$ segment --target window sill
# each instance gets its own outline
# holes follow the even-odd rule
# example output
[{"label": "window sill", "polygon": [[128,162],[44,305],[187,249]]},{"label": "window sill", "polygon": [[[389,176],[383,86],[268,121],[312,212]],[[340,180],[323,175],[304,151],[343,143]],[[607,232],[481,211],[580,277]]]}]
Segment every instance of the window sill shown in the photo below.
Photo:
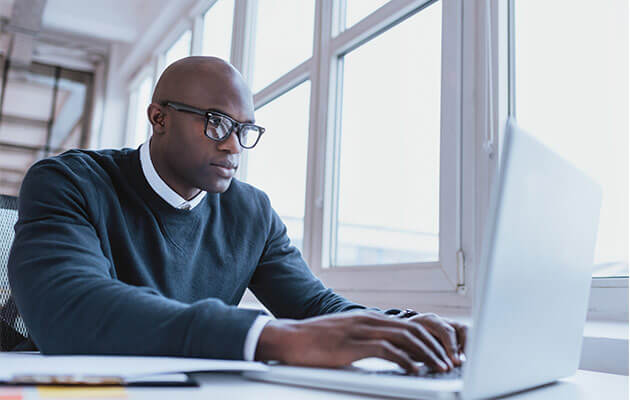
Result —
[{"label": "window sill", "polygon": [[579,369],[623,375],[628,375],[629,369],[629,365],[628,352],[629,348],[628,339],[628,322],[587,321],[584,332],[584,339],[582,347],[582,352]]}]

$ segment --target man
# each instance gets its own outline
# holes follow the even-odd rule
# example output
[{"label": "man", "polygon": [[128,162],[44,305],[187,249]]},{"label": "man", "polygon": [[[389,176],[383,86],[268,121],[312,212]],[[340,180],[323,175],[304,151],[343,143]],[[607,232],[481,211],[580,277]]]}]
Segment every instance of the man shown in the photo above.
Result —
[{"label": "man", "polygon": [[[169,66],[159,79],[147,114],[154,134],[139,150],[71,151],[36,163],[25,176],[19,198],[19,217],[9,261],[9,278],[18,307],[37,347],[47,354],[76,353],[160,355],[256,360],[278,360],[289,364],[337,367],[371,355],[391,360],[411,373],[418,371],[414,361],[423,361],[438,371],[446,371],[461,363],[466,328],[432,314],[416,315],[407,319],[394,318],[349,301],[333,293],[312,275],[298,251],[290,245],[285,227],[263,192],[233,178],[243,149],[255,146],[264,130],[254,124],[253,96],[238,71],[222,60],[209,57],[188,57]],[[278,319],[272,319],[259,311],[236,308],[247,286]]]}]

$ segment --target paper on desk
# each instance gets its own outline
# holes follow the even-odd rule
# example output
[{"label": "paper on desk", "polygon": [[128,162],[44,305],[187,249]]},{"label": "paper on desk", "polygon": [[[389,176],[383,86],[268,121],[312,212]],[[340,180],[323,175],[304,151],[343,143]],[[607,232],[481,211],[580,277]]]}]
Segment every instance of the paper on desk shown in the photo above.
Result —
[{"label": "paper on desk", "polygon": [[253,362],[190,358],[168,357],[103,356],[87,356],[83,355],[61,356],[47,356],[39,354],[11,353],[0,353],[0,381],[6,381],[17,375],[50,375],[113,376],[125,378],[129,378],[147,375],[187,372],[230,371],[264,371],[269,368],[261,363]]},{"label": "paper on desk", "polygon": [[40,398],[65,399],[69,399],[73,398],[77,399],[86,399],[103,398],[107,399],[118,398],[127,398],[127,393],[125,387],[98,387],[94,388],[86,387],[41,386],[37,388],[37,392]]}]

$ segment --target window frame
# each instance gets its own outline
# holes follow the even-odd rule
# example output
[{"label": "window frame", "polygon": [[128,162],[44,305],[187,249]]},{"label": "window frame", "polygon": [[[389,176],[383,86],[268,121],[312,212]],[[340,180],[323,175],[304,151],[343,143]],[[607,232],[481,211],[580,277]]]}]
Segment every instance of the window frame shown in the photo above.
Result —
[{"label": "window frame", "polygon": [[[338,35],[341,25],[340,0],[315,0],[313,51],[311,57],[284,74],[254,95],[254,105],[257,110],[307,80],[311,80],[304,228],[304,258],[314,273],[336,292],[349,295],[357,301],[381,307],[406,305],[420,309],[424,306],[440,304],[450,307],[469,309],[471,301],[467,288],[470,265],[468,253],[472,254],[472,231],[464,229],[465,215],[463,203],[470,198],[462,192],[466,185],[462,172],[467,170],[461,119],[462,113],[462,39],[462,6],[458,0],[442,0],[443,14],[442,39],[443,43],[442,60],[453,66],[448,73],[448,85],[442,82],[441,115],[442,133],[448,123],[449,137],[441,133],[440,150],[453,147],[450,157],[457,156],[456,168],[444,167],[445,161],[450,158],[441,152],[440,161],[440,262],[334,268],[325,268],[323,264],[326,242],[331,238],[321,238],[330,215],[331,202],[323,199],[330,194],[332,177],[330,161],[323,152],[334,140],[334,135],[328,134],[334,126],[334,106],[337,71],[331,67],[343,44],[348,51],[352,40],[356,44],[381,33],[414,10],[433,0],[393,0],[387,3]],[[258,0],[235,1],[230,62],[242,73],[247,83],[251,86],[252,78]],[[199,22],[216,1],[200,0],[173,25],[146,60],[154,69],[154,86],[163,67],[165,53],[187,29],[191,29],[191,55],[199,51],[203,24]],[[454,208],[443,205],[447,199],[459,208],[445,219],[442,210]],[[242,178],[242,171],[246,170],[247,152],[244,151],[236,178]],[[444,185],[445,170],[454,185]],[[451,241],[442,239],[448,231]]]},{"label": "window frame", "polygon": [[[166,54],[171,48],[187,31],[191,31],[191,41],[188,55],[193,55],[192,50],[199,46],[198,42],[200,37],[198,33],[195,33],[194,28],[196,28],[192,18],[187,18],[179,23],[172,31],[168,33],[163,43],[156,49],[155,53],[157,57],[157,71],[160,72],[166,67]],[[159,74],[157,74],[156,79],[159,79]]]},{"label": "window frame", "polygon": [[407,19],[433,2],[425,0],[390,1],[347,29],[343,29],[343,4],[329,0],[318,2],[317,44],[314,64],[320,66],[314,97],[317,109],[311,118],[311,136],[316,140],[309,150],[309,174],[307,182],[307,203],[305,227],[305,257],[315,274],[334,290],[353,296],[379,292],[395,293],[404,298],[403,303],[418,302],[418,293],[424,301],[433,302],[431,293],[442,299],[453,296],[453,305],[467,304],[465,297],[457,298],[456,291],[466,294],[463,271],[458,271],[458,256],[467,252],[463,249],[461,223],[461,132],[460,127],[461,81],[461,6],[454,1],[442,0],[442,79],[440,153],[440,245],[438,262],[431,262],[361,266],[329,267],[334,219],[336,210],[335,175],[335,152],[338,138],[341,78],[340,73],[340,57]]},{"label": "window frame", "polygon": [[[454,66],[445,74],[451,78],[447,83],[443,78],[441,105],[442,109],[440,197],[440,262],[329,268],[326,262],[330,245],[330,226],[333,209],[333,160],[328,155],[335,142],[338,80],[337,60],[340,55],[378,35],[407,18],[417,10],[431,4],[431,0],[412,0],[392,1],[379,8],[351,27],[342,31],[341,2],[332,0],[318,0],[315,4],[315,27],[312,56],[254,94],[254,104],[257,109],[271,102],[307,80],[311,80],[310,118],[309,125],[303,255],[313,272],[330,287],[339,292],[352,291],[361,295],[376,291],[390,294],[404,292],[417,301],[417,293],[423,293],[422,298],[434,303],[425,294],[435,294],[442,299],[453,296],[453,305],[469,305],[470,301],[466,296],[463,272],[457,270],[459,254],[467,252],[462,247],[461,212],[446,213],[442,210],[461,210],[461,173],[463,169],[461,162],[461,125],[460,121],[461,101],[461,6],[454,0],[442,0],[443,14],[442,38],[444,43],[442,53],[443,65]],[[249,62],[240,68],[251,85],[255,40],[257,1],[246,2],[245,35],[251,38],[249,44],[238,49]],[[247,163],[245,151],[240,164]]]},{"label": "window frame", "polygon": [[[136,73],[127,86],[127,99],[128,103],[126,119],[125,140],[125,147],[130,147],[134,145],[135,140],[136,116],[139,111],[137,106],[140,87],[146,78],[150,78],[153,88],[155,79],[154,77],[155,73],[152,65],[147,65],[142,68]],[[150,134],[150,126],[147,121],[147,126],[146,137],[148,138]]]}]

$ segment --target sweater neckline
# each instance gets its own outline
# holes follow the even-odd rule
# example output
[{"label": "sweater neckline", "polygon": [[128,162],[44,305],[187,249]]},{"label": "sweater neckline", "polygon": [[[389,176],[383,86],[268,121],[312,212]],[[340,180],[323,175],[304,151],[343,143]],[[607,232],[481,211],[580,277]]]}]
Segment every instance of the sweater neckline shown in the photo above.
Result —
[{"label": "sweater neckline", "polygon": [[130,155],[129,162],[129,173],[135,183],[133,187],[140,192],[141,196],[148,204],[152,206],[162,215],[166,215],[179,216],[183,218],[195,216],[209,212],[209,203],[217,200],[218,194],[208,193],[202,201],[195,207],[189,210],[176,208],[167,202],[154,191],[147,180],[142,171],[139,149],[135,149]]}]

